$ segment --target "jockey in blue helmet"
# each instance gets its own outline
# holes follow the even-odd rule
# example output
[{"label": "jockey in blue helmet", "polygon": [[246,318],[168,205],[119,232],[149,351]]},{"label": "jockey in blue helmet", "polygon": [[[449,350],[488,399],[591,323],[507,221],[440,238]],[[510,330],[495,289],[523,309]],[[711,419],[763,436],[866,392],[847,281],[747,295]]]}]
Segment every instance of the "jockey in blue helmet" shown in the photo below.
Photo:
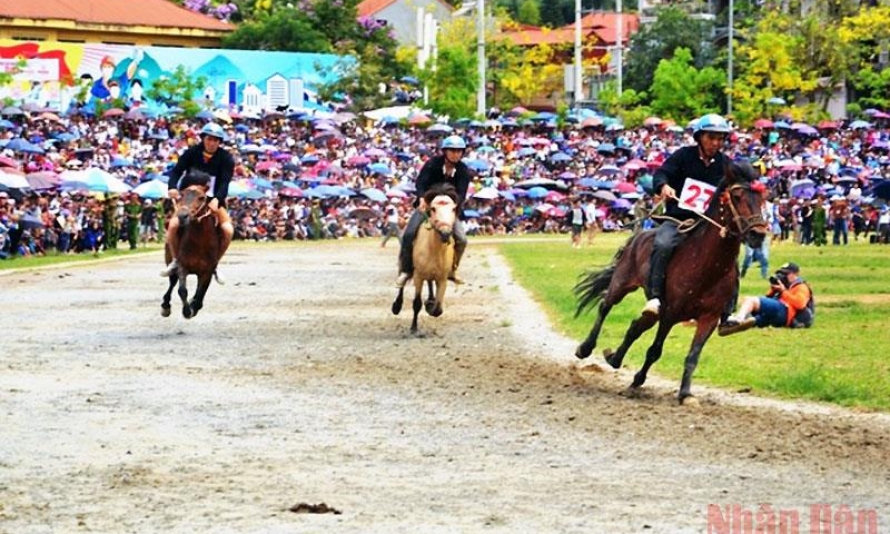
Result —
[{"label": "jockey in blue helmet", "polygon": [[[168,197],[175,202],[179,197],[179,190],[192,185],[202,185],[206,187],[210,198],[209,208],[216,215],[223,238],[221,244],[220,257],[224,254],[233,238],[234,228],[226,207],[228,188],[234,172],[235,162],[233,156],[226,150],[221,148],[221,144],[229,139],[223,128],[217,123],[209,122],[200,129],[201,142],[189,147],[180,155],[174,168],[170,173],[168,183]],[[173,260],[161,274],[166,277],[176,272],[177,266],[176,252],[179,248],[178,235],[179,221],[177,217],[172,217],[168,224],[167,235],[167,245],[171,250]],[[216,279],[220,281],[219,272]]]},{"label": "jockey in blue helmet", "polygon": [[681,241],[684,235],[678,232],[678,222],[698,217],[690,210],[688,205],[681,206],[677,197],[685,186],[692,192],[698,192],[693,199],[689,193],[683,199],[693,201],[697,210],[703,211],[716,188],[723,178],[726,165],[731,161],[721,150],[731,130],[729,123],[719,114],[705,114],[696,123],[692,134],[696,144],[680,148],[670,155],[655,173],[653,180],[653,191],[662,198],[665,204],[665,215],[669,219],[664,219],[656,230],[649,268],[649,275],[646,291],[647,301],[642,313],[655,315],[659,314],[664,291],[667,266],[674,249]]},{"label": "jockey in blue helmet", "polygon": [[421,169],[416,180],[416,198],[414,202],[415,210],[412,214],[402,235],[399,259],[400,272],[395,286],[402,288],[413,273],[413,244],[418,230],[423,221],[426,208],[423,198],[427,190],[434,184],[445,182],[454,186],[457,193],[457,209],[458,219],[455,223],[453,230],[455,241],[454,261],[449,279],[459,284],[463,282],[457,274],[457,269],[467,244],[466,233],[461,221],[463,204],[465,200],[471,179],[469,169],[462,161],[467,146],[465,140],[456,134],[443,139],[440,146],[442,153],[427,160]]}]

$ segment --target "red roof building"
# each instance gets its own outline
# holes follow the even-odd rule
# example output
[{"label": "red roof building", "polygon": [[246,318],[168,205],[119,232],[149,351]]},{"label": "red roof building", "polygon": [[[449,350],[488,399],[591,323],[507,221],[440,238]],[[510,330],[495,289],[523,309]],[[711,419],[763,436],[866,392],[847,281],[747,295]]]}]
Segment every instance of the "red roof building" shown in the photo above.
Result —
[{"label": "red roof building", "polygon": [[23,0],[17,1],[5,0],[0,3],[0,39],[36,41],[83,42],[152,46],[217,47],[224,36],[235,29],[233,25],[181,7],[167,0]]}]

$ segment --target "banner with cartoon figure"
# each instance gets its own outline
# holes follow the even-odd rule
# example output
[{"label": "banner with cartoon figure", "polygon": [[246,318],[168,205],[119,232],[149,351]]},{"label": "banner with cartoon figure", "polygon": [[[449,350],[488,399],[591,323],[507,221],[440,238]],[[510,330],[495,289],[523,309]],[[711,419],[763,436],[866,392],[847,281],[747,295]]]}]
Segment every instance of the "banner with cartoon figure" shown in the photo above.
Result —
[{"label": "banner with cartoon figure", "polygon": [[334,81],[334,65],[343,58],[329,54],[159,47],[139,47],[119,45],[0,40],[0,70],[11,75],[12,81],[0,87],[0,101],[7,99],[17,105],[30,104],[38,108],[64,112],[74,106],[94,106],[99,102],[123,101],[129,106],[162,106],[166,103],[150,101],[146,94],[155,82],[173,77],[178,70],[187,73],[192,80],[201,82],[196,100],[206,107],[259,113],[275,109],[302,109],[318,107],[313,91],[320,84]]}]

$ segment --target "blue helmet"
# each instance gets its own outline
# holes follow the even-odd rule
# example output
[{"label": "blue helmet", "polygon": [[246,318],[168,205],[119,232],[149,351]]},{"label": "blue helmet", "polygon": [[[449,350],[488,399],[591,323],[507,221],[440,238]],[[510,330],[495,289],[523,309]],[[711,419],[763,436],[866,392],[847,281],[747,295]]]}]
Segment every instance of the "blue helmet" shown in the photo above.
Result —
[{"label": "blue helmet", "polygon": [[731,132],[731,128],[728,122],[721,116],[717,114],[706,114],[699,119],[696,124],[692,135],[697,142],[701,132],[711,132],[723,134],[728,134]]},{"label": "blue helmet", "polygon": [[465,150],[467,145],[463,138],[457,135],[454,135],[444,138],[441,144],[441,149],[452,149]]},{"label": "blue helmet", "polygon": [[219,138],[223,142],[227,141],[228,137],[226,133],[220,125],[214,122],[209,122],[204,125],[200,131],[200,136],[211,136]]}]

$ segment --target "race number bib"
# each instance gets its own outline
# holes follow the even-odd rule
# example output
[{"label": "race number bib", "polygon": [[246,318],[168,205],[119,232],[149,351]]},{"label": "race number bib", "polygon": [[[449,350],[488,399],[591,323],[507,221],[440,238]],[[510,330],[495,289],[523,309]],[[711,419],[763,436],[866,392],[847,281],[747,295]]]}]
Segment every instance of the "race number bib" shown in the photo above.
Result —
[{"label": "race number bib", "polygon": [[680,196],[679,207],[688,210],[703,214],[709,205],[712,198],[716,191],[716,187],[710,184],[687,177],[684,182]]}]

